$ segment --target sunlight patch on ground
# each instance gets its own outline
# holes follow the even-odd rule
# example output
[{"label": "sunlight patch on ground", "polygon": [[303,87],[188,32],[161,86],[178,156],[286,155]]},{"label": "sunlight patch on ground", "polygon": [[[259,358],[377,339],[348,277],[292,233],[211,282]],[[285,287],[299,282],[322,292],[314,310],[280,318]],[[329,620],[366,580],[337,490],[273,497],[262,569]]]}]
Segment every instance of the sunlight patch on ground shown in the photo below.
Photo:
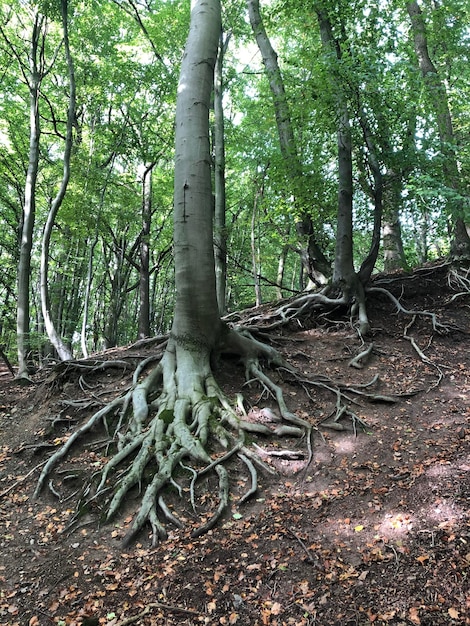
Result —
[{"label": "sunlight patch on ground", "polygon": [[336,452],[340,454],[354,454],[359,447],[362,446],[362,439],[360,438],[351,436],[351,433],[348,433],[348,435],[344,437],[340,437],[335,441],[333,443]]}]

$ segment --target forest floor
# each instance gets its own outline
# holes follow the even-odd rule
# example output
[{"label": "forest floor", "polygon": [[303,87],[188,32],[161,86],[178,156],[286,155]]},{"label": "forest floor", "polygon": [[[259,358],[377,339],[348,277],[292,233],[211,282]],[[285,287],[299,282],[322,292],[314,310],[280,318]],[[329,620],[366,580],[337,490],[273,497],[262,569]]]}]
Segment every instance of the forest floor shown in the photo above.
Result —
[{"label": "forest floor", "polygon": [[[365,385],[378,375],[375,391],[400,398],[396,403],[369,403],[360,396],[353,396],[355,413],[367,424],[367,429],[338,431],[322,428],[322,421],[335,411],[336,397],[320,387],[307,387],[284,380],[288,408],[315,425],[312,462],[277,460],[277,476],[262,475],[257,496],[238,508],[236,503],[217,527],[197,540],[190,538],[192,511],[188,502],[186,530],[171,530],[167,540],[152,548],[146,533],[137,544],[124,550],[121,543],[133,509],[132,500],[124,514],[110,525],[100,526],[91,511],[70,526],[76,501],[73,496],[58,498],[48,489],[37,501],[32,498],[40,467],[49,455],[92,410],[85,408],[88,397],[110,400],[129,383],[133,370],[107,369],[87,377],[54,378],[52,368],[37,371],[34,387],[19,387],[6,370],[0,372],[0,624],[6,626],[44,625],[97,626],[202,624],[351,626],[382,625],[445,626],[470,623],[470,296],[462,295],[452,301],[445,268],[423,268],[413,273],[381,278],[407,308],[432,311],[449,329],[446,334],[433,333],[430,320],[419,318],[405,331],[412,319],[396,312],[391,301],[378,296],[368,302],[374,346],[369,362],[360,370],[347,365],[361,347],[357,336],[346,323],[296,324],[272,334],[274,345],[306,376],[323,375],[349,386]],[[229,397],[242,390],[253,407],[263,408],[270,402],[255,388],[244,387],[243,368],[233,361],[221,362],[217,376]],[[90,475],[100,463],[102,432],[96,432],[63,463],[67,468]],[[93,356],[104,360],[126,360],[133,365],[151,352],[130,346]],[[301,449],[306,442],[255,440],[264,449]],[[247,480],[240,468],[233,468],[241,492]],[[216,498],[202,484],[200,498],[216,502]],[[404,335],[412,336],[421,355]]]}]

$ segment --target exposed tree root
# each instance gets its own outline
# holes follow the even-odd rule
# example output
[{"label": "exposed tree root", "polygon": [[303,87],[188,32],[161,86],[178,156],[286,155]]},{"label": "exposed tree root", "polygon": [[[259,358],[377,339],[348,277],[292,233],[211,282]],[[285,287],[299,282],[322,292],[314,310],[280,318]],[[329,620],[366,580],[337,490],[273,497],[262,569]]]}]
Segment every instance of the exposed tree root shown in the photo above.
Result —
[{"label": "exposed tree root", "polygon": [[277,450],[275,454],[283,459],[301,459],[302,469],[309,466],[313,458],[311,433],[314,426],[288,410],[281,387],[261,369],[260,358],[277,367],[292,382],[303,386],[307,393],[310,386],[321,387],[336,396],[336,409],[320,426],[338,430],[351,430],[343,421],[348,419],[355,434],[358,428],[366,429],[367,425],[352,409],[355,395],[371,401],[393,402],[397,399],[372,393],[370,389],[377,379],[356,388],[338,386],[326,377],[307,379],[285,363],[278,352],[268,345],[261,343],[245,330],[240,332],[228,330],[222,349],[239,354],[245,366],[247,384],[257,384],[276,401],[279,413],[264,408],[261,421],[246,412],[241,394],[233,407],[218,385],[207,362],[196,352],[178,349],[178,343],[173,339],[163,358],[147,375],[142,374],[155,357],[143,361],[135,371],[132,386],[125,393],[97,411],[49,458],[42,471],[35,492],[36,497],[46,484],[56,497],[62,497],[50,478],[52,471],[72,449],[79,439],[98,425],[104,426],[116,451],[84,488],[80,497],[77,515],[100,503],[103,521],[109,521],[117,514],[136,487],[142,492],[139,507],[124,541],[125,545],[132,542],[147,524],[151,529],[153,545],[166,537],[168,523],[180,529],[184,524],[166,502],[169,487],[192,504],[193,512],[197,515],[197,483],[205,477],[216,477],[218,486],[209,497],[214,504],[211,514],[192,530],[192,537],[198,537],[213,527],[223,515],[229,504],[230,488],[229,465],[238,458],[249,474],[248,488],[239,498],[238,507],[258,492],[258,470],[275,474],[268,462],[273,452],[256,445],[250,446],[246,443],[246,432],[264,435],[305,437],[307,451]]},{"label": "exposed tree root", "polygon": [[362,369],[372,353],[374,347],[374,343],[371,343],[367,348],[363,350],[349,361],[348,365],[357,369]]},{"label": "exposed tree root", "polygon": [[458,299],[470,295],[470,268],[464,269],[451,268],[448,274],[448,287],[456,292],[450,299],[448,305]]},{"label": "exposed tree root", "polygon": [[[167,502],[169,488],[192,506],[194,517],[204,515],[198,502],[198,485],[203,479],[210,481],[205,493],[207,515],[195,525],[192,535],[196,537],[206,532],[218,522],[228,507],[231,489],[229,468],[238,461],[247,473],[247,489],[239,498],[238,505],[243,504],[258,491],[258,471],[275,473],[270,463],[270,450],[248,444],[246,434],[305,438],[306,453],[300,462],[308,467],[312,460],[312,431],[319,427],[356,432],[369,427],[357,412],[358,399],[374,402],[396,402],[398,398],[373,392],[376,377],[366,384],[353,387],[338,384],[323,376],[306,378],[285,362],[278,351],[254,337],[253,332],[267,331],[293,320],[300,321],[313,310],[348,306],[346,297],[334,298],[319,293],[304,295],[283,304],[270,313],[255,316],[236,329],[225,329],[219,351],[239,355],[245,369],[247,385],[257,384],[276,403],[278,410],[264,409],[260,419],[245,410],[242,395],[233,406],[220,388],[212,372],[209,355],[192,344],[190,339],[171,336],[160,343],[160,347],[166,344],[165,354],[151,357],[139,364],[134,373],[132,384],[122,395],[101,407],[49,458],[43,468],[36,487],[35,496],[47,485],[60,498],[60,491],[50,480],[51,472],[71,451],[79,439],[98,426],[104,427],[112,453],[81,493],[79,508],[85,510],[99,503],[103,522],[110,521],[137,490],[140,494],[140,503],[124,541],[126,545],[135,540],[144,527],[151,527],[153,544],[166,536],[168,524],[181,528],[184,522]],[[310,397],[311,387],[322,388],[336,397],[335,407],[331,414],[315,423],[309,423],[291,412],[286,404],[281,386],[261,366],[262,361],[275,369],[291,383],[300,385]],[[441,380],[443,371],[429,359],[408,333],[417,316],[429,319],[435,332],[446,333],[450,328],[440,323],[433,312],[408,310],[388,290],[373,286],[367,293],[385,295],[393,303],[397,311],[412,318],[403,334],[422,361],[437,368]],[[361,369],[373,352],[374,344],[365,345],[363,340],[363,348],[348,364]],[[362,311],[358,332],[362,340],[361,330],[369,324]],[[66,365],[87,372],[87,362]],[[291,450],[280,450],[280,457],[293,459]],[[467,277],[459,274],[460,287],[466,286]]]},{"label": "exposed tree root", "polygon": [[330,298],[325,289],[320,292],[308,293],[303,294],[296,298],[288,300],[273,310],[250,315],[250,318],[244,322],[248,324],[250,329],[256,328],[259,323],[263,330],[274,330],[296,320],[301,323],[303,318],[315,311],[323,310],[326,308],[332,310],[337,307],[344,307],[348,304],[347,299],[343,296],[336,298]]},{"label": "exposed tree root", "polygon": [[171,337],[168,348],[158,364],[146,376],[141,375],[155,357],[143,361],[135,371],[132,386],[125,393],[99,409],[49,458],[40,475],[34,495],[38,495],[47,483],[56,497],[61,495],[49,480],[52,471],[70,452],[80,438],[99,425],[104,427],[116,451],[85,488],[81,496],[79,508],[83,511],[93,503],[103,503],[103,521],[109,521],[116,515],[135,488],[142,490],[140,505],[125,539],[125,544],[132,542],[147,523],[152,530],[152,544],[165,537],[167,523],[182,527],[182,522],[166,503],[165,494],[170,486],[175,488],[183,498],[187,492],[195,508],[197,482],[206,475],[217,476],[218,487],[214,496],[217,502],[212,514],[193,530],[192,536],[196,537],[206,532],[216,524],[228,506],[230,490],[228,463],[237,457],[249,471],[250,487],[240,498],[239,505],[247,501],[257,490],[257,467],[272,472],[271,468],[245,442],[245,432],[251,432],[264,435],[285,435],[301,437],[311,430],[311,425],[288,410],[281,390],[261,368],[260,358],[272,365],[287,367],[277,351],[253,338],[249,333],[227,330],[222,349],[239,354],[245,366],[247,379],[262,386],[278,403],[280,418],[272,423],[258,423],[248,420],[243,408],[232,406],[219,387],[210,369],[209,360],[195,350],[181,349],[176,338]]},{"label": "exposed tree root", "polygon": [[437,316],[434,312],[428,311],[410,310],[406,309],[394,295],[389,291],[380,287],[372,287],[368,289],[368,294],[377,293],[384,295],[391,300],[396,307],[397,311],[405,315],[410,316],[429,318],[431,321],[433,330],[441,334],[445,334],[449,332],[449,327],[440,323],[437,318]]}]

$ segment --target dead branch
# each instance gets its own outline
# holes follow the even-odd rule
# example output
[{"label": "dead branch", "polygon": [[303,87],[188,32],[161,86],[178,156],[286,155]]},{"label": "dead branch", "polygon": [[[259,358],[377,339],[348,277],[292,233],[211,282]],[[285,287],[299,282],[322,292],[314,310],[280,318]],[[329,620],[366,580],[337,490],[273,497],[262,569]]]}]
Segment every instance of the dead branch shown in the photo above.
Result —
[{"label": "dead branch", "polygon": [[241,453],[238,453],[238,457],[243,461],[248,468],[250,474],[251,480],[251,486],[239,500],[237,505],[240,505],[250,499],[254,495],[256,494],[258,488],[257,483],[257,473],[256,469],[250,459],[245,455]]}]

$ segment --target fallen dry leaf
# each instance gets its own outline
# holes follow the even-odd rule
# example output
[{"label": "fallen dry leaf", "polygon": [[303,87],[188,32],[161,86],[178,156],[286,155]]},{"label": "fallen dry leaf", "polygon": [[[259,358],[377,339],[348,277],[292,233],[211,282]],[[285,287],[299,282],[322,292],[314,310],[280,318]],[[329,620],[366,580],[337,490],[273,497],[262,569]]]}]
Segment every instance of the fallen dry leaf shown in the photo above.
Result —
[{"label": "fallen dry leaf", "polygon": [[409,613],[409,617],[411,621],[415,624],[420,625],[421,621],[418,614],[418,608],[416,607],[411,607]]},{"label": "fallen dry leaf", "polygon": [[448,612],[451,618],[454,619],[459,619],[460,615],[460,612],[456,609],[451,607],[451,608],[448,609]]},{"label": "fallen dry leaf", "polygon": [[281,613],[282,609],[282,607],[280,603],[276,602],[272,605],[271,610],[271,614],[275,615],[279,615]]}]

